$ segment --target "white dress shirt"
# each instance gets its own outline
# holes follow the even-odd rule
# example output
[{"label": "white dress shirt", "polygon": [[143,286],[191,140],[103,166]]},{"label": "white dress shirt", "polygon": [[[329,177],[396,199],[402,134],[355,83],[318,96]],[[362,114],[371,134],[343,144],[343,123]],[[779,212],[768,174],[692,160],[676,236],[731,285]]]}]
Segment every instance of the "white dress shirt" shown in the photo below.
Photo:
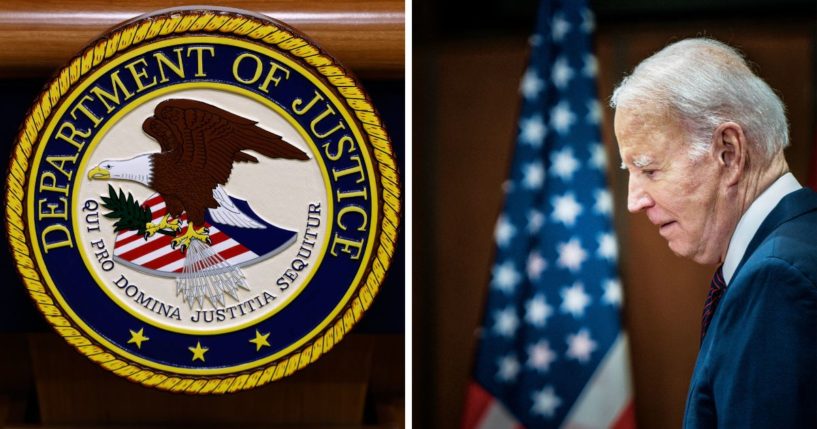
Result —
[{"label": "white dress shirt", "polygon": [[755,200],[741,218],[731,238],[722,269],[725,284],[728,285],[744,255],[749,244],[763,222],[769,214],[786,195],[803,188],[792,173],[787,173],[779,178]]}]

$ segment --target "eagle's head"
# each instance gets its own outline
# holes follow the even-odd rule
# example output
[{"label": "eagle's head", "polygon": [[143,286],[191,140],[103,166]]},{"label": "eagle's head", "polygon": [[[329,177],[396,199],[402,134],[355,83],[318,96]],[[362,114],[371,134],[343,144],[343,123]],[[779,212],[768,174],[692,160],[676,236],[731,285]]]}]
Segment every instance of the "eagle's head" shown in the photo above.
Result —
[{"label": "eagle's head", "polygon": [[88,172],[88,179],[93,180],[128,180],[141,183],[146,186],[150,186],[153,176],[153,169],[152,154],[144,154],[125,160],[106,160],[101,162]]}]

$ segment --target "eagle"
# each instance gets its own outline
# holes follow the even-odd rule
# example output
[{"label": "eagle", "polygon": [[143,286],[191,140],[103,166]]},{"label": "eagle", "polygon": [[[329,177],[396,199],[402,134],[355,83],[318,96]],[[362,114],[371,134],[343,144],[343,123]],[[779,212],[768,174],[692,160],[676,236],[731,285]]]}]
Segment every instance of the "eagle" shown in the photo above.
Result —
[{"label": "eagle", "polygon": [[170,246],[184,251],[194,239],[209,244],[209,232],[205,226],[205,214],[208,210],[212,218],[218,222],[246,228],[264,228],[264,226],[245,214],[235,206],[223,186],[227,183],[235,163],[258,163],[258,158],[244,151],[250,150],[270,158],[278,158],[304,161],[310,159],[306,153],[283,140],[281,136],[258,127],[256,122],[207,103],[190,99],[167,99],[157,105],[152,116],[142,123],[142,130],[159,144],[162,151],[138,155],[128,160],[104,160],[87,173],[90,180],[118,179],[138,182],[157,192],[165,202],[168,213],[157,223],[147,223],[145,239],[162,229],[181,230],[178,216],[187,213],[187,228],[185,233],[173,239]]}]

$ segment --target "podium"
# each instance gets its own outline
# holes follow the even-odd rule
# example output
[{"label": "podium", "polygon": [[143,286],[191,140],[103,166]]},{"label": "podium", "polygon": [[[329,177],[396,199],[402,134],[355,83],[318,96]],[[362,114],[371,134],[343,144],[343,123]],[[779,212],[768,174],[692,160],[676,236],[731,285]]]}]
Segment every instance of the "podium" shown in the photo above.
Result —
[{"label": "podium", "polygon": [[[404,419],[403,239],[401,235],[391,269],[376,300],[354,331],[315,363],[283,379],[249,391],[224,395],[191,396],[149,389],[112,374],[82,356],[44,324],[16,274],[6,245],[0,252],[0,345],[0,427],[97,427],[158,428],[203,426],[224,428],[283,427],[320,428],[402,427]],[[0,6],[0,84],[6,100],[0,111],[0,135],[8,156],[21,122],[39,90],[62,65],[106,29],[147,12],[170,7],[201,4],[195,1],[68,2],[48,1],[6,2]],[[237,1],[219,5],[249,10],[281,20],[305,33],[363,81],[389,132],[402,171],[404,149],[404,4],[400,1],[372,1],[368,0],[299,2],[281,1]]]}]

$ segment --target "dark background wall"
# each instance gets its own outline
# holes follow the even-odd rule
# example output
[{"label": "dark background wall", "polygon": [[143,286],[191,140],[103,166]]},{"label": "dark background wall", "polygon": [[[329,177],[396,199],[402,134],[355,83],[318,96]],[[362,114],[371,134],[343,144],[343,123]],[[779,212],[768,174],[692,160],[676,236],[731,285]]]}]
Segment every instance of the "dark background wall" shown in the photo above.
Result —
[{"label": "dark background wall", "polygon": [[[527,41],[538,2],[414,2],[414,84],[413,117],[414,201],[413,308],[414,416],[415,428],[458,428],[466,384],[473,361],[474,333],[479,323],[493,255],[493,226],[501,205],[501,183],[505,180],[516,128],[519,81],[526,65]],[[811,0],[765,1],[600,1],[590,2],[596,13],[597,30],[595,44],[599,65],[599,91],[603,105],[617,82],[641,60],[673,40],[703,35],[720,39],[743,50],[760,74],[779,92],[788,108],[793,143],[786,153],[792,170],[801,183],[808,182],[816,128],[817,3]],[[687,387],[697,352],[701,310],[713,267],[702,267],[674,256],[645,217],[626,214],[626,175],[615,168],[607,174],[614,192],[616,226],[620,247],[620,268],[626,296],[623,318],[630,335],[637,418],[640,429],[680,427]],[[612,166],[620,162],[612,132],[612,110],[604,109],[603,134]]]}]

